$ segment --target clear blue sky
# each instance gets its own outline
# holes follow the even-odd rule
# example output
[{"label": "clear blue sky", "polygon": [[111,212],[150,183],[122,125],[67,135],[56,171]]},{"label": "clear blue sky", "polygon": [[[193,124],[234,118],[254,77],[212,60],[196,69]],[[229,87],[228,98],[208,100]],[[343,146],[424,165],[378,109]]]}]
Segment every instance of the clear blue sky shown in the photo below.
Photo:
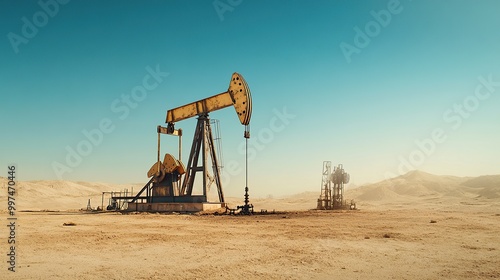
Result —
[{"label": "clear blue sky", "polygon": [[[320,191],[322,161],[331,160],[334,165],[342,163],[355,185],[378,181],[414,168],[437,174],[472,176],[499,173],[500,139],[500,1],[481,1],[335,1],[83,1],[41,0],[45,8],[36,1],[1,1],[0,79],[1,107],[0,165],[7,171],[7,164],[17,163],[20,180],[58,180],[53,164],[58,163],[72,169],[58,177],[65,180],[122,183],[147,182],[146,173],[156,159],[156,125],[164,125],[166,110],[227,90],[232,72],[240,72],[249,84],[253,98],[252,135],[249,185],[254,196],[281,195],[306,191]],[[225,168],[231,162],[233,173],[224,188],[227,195],[242,195],[244,184],[244,157],[239,148],[244,130],[232,107],[210,114],[221,121]],[[102,120],[107,130],[73,168],[67,164],[68,148],[75,150],[87,138],[83,132],[98,129]],[[190,119],[176,124],[185,131],[183,162],[187,159],[196,120]],[[131,96],[144,82],[146,78],[149,90],[137,100],[125,102],[121,96]],[[176,140],[163,136],[161,151],[176,154]],[[154,71],[161,72],[157,79],[147,77]]]}]

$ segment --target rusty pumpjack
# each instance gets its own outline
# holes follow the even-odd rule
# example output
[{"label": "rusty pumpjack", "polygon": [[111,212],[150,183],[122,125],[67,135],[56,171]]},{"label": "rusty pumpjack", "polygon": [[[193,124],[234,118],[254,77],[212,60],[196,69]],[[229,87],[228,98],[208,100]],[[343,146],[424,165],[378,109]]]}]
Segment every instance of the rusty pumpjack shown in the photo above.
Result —
[{"label": "rusty pumpjack", "polygon": [[[166,123],[167,127],[157,126],[158,140],[158,148],[157,161],[150,169],[146,175],[151,179],[135,196],[126,198],[118,197],[114,199],[128,199],[128,211],[171,211],[192,212],[205,210],[213,208],[227,207],[224,198],[219,165],[210,123],[209,113],[227,107],[233,106],[242,125],[245,125],[244,137],[248,143],[250,136],[249,126],[252,110],[252,104],[251,93],[246,82],[240,74],[233,73],[228,90],[222,93],[175,108],[167,111]],[[175,123],[189,118],[197,116],[197,124],[186,169],[181,160],[182,136],[182,129],[175,129]],[[162,161],[160,161],[160,134],[179,136],[179,155],[177,159],[171,154],[166,153]],[[195,179],[198,172],[202,172],[202,194],[193,194]],[[209,202],[207,195],[212,184],[216,185],[219,201]],[[248,202],[248,177],[245,188],[245,204],[242,211],[248,211],[254,208]]]}]

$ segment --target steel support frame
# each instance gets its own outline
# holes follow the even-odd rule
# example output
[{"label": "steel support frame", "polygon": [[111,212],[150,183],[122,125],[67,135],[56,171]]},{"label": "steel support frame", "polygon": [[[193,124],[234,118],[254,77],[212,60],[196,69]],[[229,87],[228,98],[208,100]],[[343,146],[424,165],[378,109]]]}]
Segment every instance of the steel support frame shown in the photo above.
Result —
[{"label": "steel support frame", "polygon": [[332,205],[332,192],[330,176],[331,172],[331,161],[324,161],[323,163],[321,188],[321,192],[318,207],[321,208],[327,209],[331,209]]},{"label": "steel support frame", "polygon": [[[190,154],[187,164],[187,168],[181,190],[180,195],[186,195],[190,196],[192,195],[196,174],[201,171],[203,175],[203,187],[202,185],[203,195],[206,197],[209,191],[209,188],[212,183],[216,184],[218,194],[219,202],[224,203],[224,197],[220,174],[220,169],[215,149],[214,141],[210,124],[210,120],[208,114],[203,114],[198,116],[197,123]],[[210,156],[212,167],[212,172],[209,171],[208,162]],[[202,154],[201,165],[198,165],[200,153]]]}]

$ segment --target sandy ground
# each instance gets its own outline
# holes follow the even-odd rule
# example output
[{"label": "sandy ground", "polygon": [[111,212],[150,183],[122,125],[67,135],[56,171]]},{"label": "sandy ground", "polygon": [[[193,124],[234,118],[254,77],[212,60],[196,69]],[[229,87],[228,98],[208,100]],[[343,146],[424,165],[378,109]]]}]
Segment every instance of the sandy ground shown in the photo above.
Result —
[{"label": "sandy ground", "polygon": [[[6,262],[2,261],[1,279],[238,279],[468,279],[500,279],[500,207],[499,203],[450,201],[446,203],[374,205],[359,205],[361,209],[356,211],[316,211],[290,212],[275,215],[233,216],[157,214],[121,214],[117,213],[87,214],[76,212],[23,212],[18,214],[17,245],[18,254],[17,273],[8,272]],[[2,243],[2,252],[7,250],[6,242]],[[62,226],[70,221],[76,226]]]},{"label": "sandy ground", "polygon": [[[286,279],[500,279],[500,175],[471,178],[434,175],[422,172],[410,172],[397,178],[346,191],[346,199],[356,199],[359,211],[307,211],[315,207],[319,192],[308,192],[286,197],[250,198],[256,209],[289,211],[273,215],[235,216],[156,214],[85,213],[76,209],[85,208],[89,198],[94,208],[100,206],[102,191],[141,189],[139,185],[112,185],[101,183],[57,181],[30,181],[17,183],[16,204],[18,208],[16,226],[16,272],[8,272],[9,233],[7,211],[0,210],[0,218],[3,222],[0,228],[0,251],[2,255],[0,279]],[[227,198],[231,208],[242,204],[242,198]],[[7,207],[7,198],[2,194],[0,199],[1,210]],[[6,186],[6,178],[0,178],[0,185]],[[63,226],[73,222],[75,226]]]}]

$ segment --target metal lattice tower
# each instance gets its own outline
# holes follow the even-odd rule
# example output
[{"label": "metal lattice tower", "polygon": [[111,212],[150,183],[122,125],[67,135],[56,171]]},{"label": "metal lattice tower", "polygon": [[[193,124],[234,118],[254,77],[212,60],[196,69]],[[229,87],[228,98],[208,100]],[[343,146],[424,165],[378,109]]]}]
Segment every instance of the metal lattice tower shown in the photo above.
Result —
[{"label": "metal lattice tower", "polygon": [[221,135],[220,122],[218,119],[217,119],[211,119],[210,122],[211,126],[213,130],[213,138],[217,156],[218,160],[219,168],[221,172],[224,166],[223,161],[222,139]]},{"label": "metal lattice tower", "polygon": [[319,198],[317,202],[317,209],[329,210],[334,209],[341,209],[346,208],[346,204],[344,198],[344,184],[348,183],[350,179],[349,174],[344,171],[342,164],[340,164],[332,170],[330,161],[323,161],[322,179],[321,188],[321,193]]},{"label": "metal lattice tower", "polygon": [[330,176],[331,174],[331,161],[324,161],[323,164],[322,174],[321,191],[320,198],[318,199],[318,203],[317,208],[320,209],[330,209],[331,207],[331,203],[332,193]]},{"label": "metal lattice tower", "polygon": [[344,195],[344,184],[349,182],[350,177],[349,174],[344,171],[343,166],[344,165],[340,164],[336,167],[334,167],[334,169],[331,175],[331,180],[330,180],[333,184],[332,208],[333,209],[339,209],[344,207],[345,206]]}]

